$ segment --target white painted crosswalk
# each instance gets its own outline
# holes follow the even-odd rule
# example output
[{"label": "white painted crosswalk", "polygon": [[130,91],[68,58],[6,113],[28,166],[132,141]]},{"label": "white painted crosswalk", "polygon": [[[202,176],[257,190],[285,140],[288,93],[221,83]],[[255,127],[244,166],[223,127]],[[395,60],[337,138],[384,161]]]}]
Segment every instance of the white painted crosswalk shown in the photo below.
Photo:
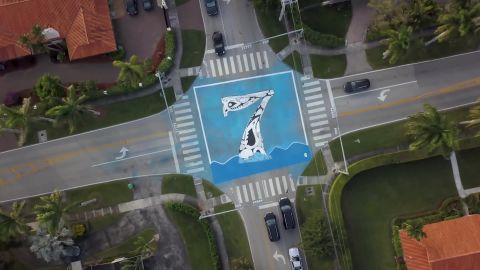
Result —
[{"label": "white painted crosswalk", "polygon": [[240,205],[246,203],[259,203],[267,200],[272,198],[272,197],[285,195],[288,191],[294,192],[296,191],[296,187],[290,175],[283,175],[281,176],[258,180],[253,182],[237,185],[232,187],[234,196],[235,203]]},{"label": "white painted crosswalk", "polygon": [[226,55],[221,58],[213,59],[204,62],[204,67],[206,71],[207,77],[218,77],[236,74],[246,72],[267,69],[270,67],[267,51],[259,51],[255,52],[247,52],[235,55]]}]

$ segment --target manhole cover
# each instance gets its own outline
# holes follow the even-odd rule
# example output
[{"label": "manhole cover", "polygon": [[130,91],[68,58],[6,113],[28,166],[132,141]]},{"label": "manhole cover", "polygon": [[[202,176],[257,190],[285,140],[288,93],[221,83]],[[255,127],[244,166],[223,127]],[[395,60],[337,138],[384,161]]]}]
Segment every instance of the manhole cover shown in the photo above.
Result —
[{"label": "manhole cover", "polygon": [[306,187],[305,190],[306,196],[311,196],[315,195],[315,191],[313,187]]}]

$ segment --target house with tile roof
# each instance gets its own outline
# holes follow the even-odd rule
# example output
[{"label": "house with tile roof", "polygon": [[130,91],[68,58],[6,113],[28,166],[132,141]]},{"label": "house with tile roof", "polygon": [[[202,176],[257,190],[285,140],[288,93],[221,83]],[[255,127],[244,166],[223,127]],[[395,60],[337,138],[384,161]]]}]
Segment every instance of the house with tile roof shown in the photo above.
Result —
[{"label": "house with tile roof", "polygon": [[400,238],[404,254],[404,260],[409,270],[476,270],[480,269],[480,215],[476,214],[466,216],[459,218],[426,225],[422,229],[426,233],[426,237],[418,241],[408,236],[405,230],[400,230]]},{"label": "house with tile roof", "polygon": [[116,50],[116,44],[107,0],[0,0],[0,62],[11,60],[32,54],[31,50],[21,45],[19,39],[24,33],[29,33],[34,25],[40,25],[44,30],[43,34],[47,42],[54,40],[64,40],[66,44],[70,60],[74,60],[111,52]]}]

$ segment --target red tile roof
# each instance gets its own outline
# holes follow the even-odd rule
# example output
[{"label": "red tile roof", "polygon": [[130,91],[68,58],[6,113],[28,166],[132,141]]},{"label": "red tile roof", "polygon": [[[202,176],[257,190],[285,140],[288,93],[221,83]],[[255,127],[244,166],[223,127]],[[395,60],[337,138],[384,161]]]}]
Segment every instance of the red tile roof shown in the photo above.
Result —
[{"label": "red tile roof", "polygon": [[18,41],[20,36],[31,31],[32,27],[37,24],[45,28],[49,27],[58,31],[61,38],[64,38],[67,44],[70,59],[73,60],[109,52],[116,50],[116,45],[107,0],[0,0],[0,61],[3,61],[29,55],[30,51],[21,45]]},{"label": "red tile roof", "polygon": [[423,229],[427,236],[420,241],[410,238],[404,230],[400,231],[400,237],[404,254],[405,261],[409,270],[475,270],[480,269],[480,215],[476,214],[455,219],[431,224],[425,225]]}]

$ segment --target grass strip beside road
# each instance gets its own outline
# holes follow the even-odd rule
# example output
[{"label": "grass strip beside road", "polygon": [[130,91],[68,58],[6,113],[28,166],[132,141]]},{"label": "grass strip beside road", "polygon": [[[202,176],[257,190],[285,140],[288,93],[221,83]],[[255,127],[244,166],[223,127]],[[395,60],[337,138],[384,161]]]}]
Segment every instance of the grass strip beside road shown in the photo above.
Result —
[{"label": "grass strip beside road", "polygon": [[323,155],[321,151],[318,151],[305,169],[302,174],[302,176],[310,176],[325,175],[327,174],[327,170],[325,162]]},{"label": "grass strip beside road", "polygon": [[[100,259],[105,262],[111,261],[115,258],[126,257],[131,257],[135,255],[131,253],[137,248],[134,244],[135,240],[139,237],[143,237],[146,241],[150,241],[157,232],[152,228],[147,228],[133,235],[123,242],[108,249],[97,253],[95,257]],[[155,251],[158,244],[154,241],[150,244],[154,251],[155,254]]]},{"label": "grass strip beside road", "polygon": [[310,55],[311,61],[314,77],[319,78],[331,78],[340,77],[344,75],[346,68],[346,55],[342,54],[342,55],[327,56],[323,55],[314,55]]},{"label": "grass strip beside road", "polygon": [[167,175],[162,178],[162,194],[177,193],[188,195],[192,197],[196,198],[197,196],[192,176],[189,175],[173,174],[171,175]]},{"label": "grass strip beside road", "polygon": [[[269,9],[261,10],[257,7],[255,7],[255,11],[258,23],[264,36],[267,38],[286,33],[285,25],[281,22],[278,21],[279,10],[273,10]],[[288,37],[285,35],[283,36],[277,37],[269,40],[269,44],[274,52],[277,53],[286,47],[289,43]]]},{"label": "grass strip beside road", "polygon": [[303,73],[303,69],[302,65],[301,56],[297,51],[294,51],[284,59],[283,62],[299,73]]},{"label": "grass strip beside road", "polygon": [[183,93],[186,93],[190,88],[194,82],[197,77],[198,76],[186,76],[188,77],[183,77],[181,78],[181,82]]},{"label": "grass strip beside road", "polygon": [[214,184],[207,180],[203,180],[203,186],[207,199],[209,198],[218,197],[224,194],[221,190],[217,188]]},{"label": "grass strip beside road", "polygon": [[198,30],[186,29],[181,29],[182,35],[183,51],[180,63],[180,68],[184,68],[200,66],[202,62],[205,50],[205,35],[203,31]]},{"label": "grass strip beside road", "polygon": [[[479,166],[480,148],[474,148],[466,150],[457,151],[457,160],[459,165],[460,175],[462,180],[463,186],[466,189],[471,188],[480,187],[480,180],[479,173],[480,171]],[[480,138],[477,139],[480,141]]]}]

